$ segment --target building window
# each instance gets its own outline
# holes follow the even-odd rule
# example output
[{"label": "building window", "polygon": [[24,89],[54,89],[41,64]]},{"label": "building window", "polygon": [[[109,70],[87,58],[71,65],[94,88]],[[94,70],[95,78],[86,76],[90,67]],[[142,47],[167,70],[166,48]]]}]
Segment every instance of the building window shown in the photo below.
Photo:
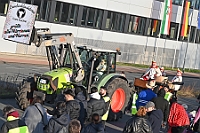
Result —
[{"label": "building window", "polygon": [[9,4],[9,0],[0,0],[0,14],[4,14],[4,16],[7,12]]},{"label": "building window", "polygon": [[144,35],[146,20],[147,19],[142,17],[136,16],[131,16],[129,22],[129,26],[128,31],[129,33],[133,33],[141,35]]},{"label": "building window", "polygon": [[196,36],[195,43],[200,43],[200,30],[198,29],[196,33]]},{"label": "building window", "polygon": [[69,20],[69,24],[74,25],[75,25],[77,17],[78,11],[78,6],[73,4],[70,4],[70,12],[69,16],[70,16]]},{"label": "building window", "polygon": [[96,28],[100,28],[102,20],[103,12],[103,10],[96,9],[87,7],[84,7],[83,9],[83,13],[81,23],[82,26],[92,27]]},{"label": "building window", "polygon": [[56,1],[58,2],[56,2],[56,7],[54,19],[54,22],[60,22],[60,14],[61,6],[61,2]]},{"label": "building window", "polygon": [[178,29],[178,24],[177,24],[173,22],[171,22],[170,26],[169,35],[167,35],[167,38],[170,39],[176,40],[177,39],[177,35],[178,31],[177,33]]},{"label": "building window", "polygon": [[190,32],[190,37],[189,42],[194,42],[195,37],[195,33],[196,27],[192,26]]},{"label": "building window", "polygon": [[172,4],[181,5],[182,5],[182,0],[172,0]]},{"label": "building window", "polygon": [[67,3],[63,3],[63,6],[61,16],[61,22],[68,23],[68,17],[70,4]]},{"label": "building window", "polygon": [[161,22],[160,20],[153,19],[149,19],[149,21],[147,33],[146,35],[149,36],[158,37],[159,34],[159,30]]},{"label": "building window", "polygon": [[41,13],[40,20],[45,20],[46,22],[49,18],[50,9],[51,5],[51,0],[43,0],[42,3],[41,9],[40,7]]},{"label": "building window", "polygon": [[113,12],[108,11],[106,22],[106,26],[105,27],[106,29],[114,31],[123,32],[123,28],[125,21],[125,14]]}]

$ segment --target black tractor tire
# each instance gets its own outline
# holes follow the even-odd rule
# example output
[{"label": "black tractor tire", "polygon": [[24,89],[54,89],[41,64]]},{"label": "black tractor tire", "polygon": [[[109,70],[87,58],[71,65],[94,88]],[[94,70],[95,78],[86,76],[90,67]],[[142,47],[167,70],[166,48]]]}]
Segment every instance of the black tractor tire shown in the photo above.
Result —
[{"label": "black tractor tire", "polygon": [[31,101],[33,98],[33,91],[35,90],[36,86],[35,81],[34,83],[34,78],[32,77],[30,78],[29,78],[24,81],[23,81],[22,85],[21,85],[16,93],[16,99],[18,104],[20,108],[20,109],[24,110],[30,105]]},{"label": "black tractor tire", "polygon": [[[129,89],[127,81],[123,80],[125,79],[118,78],[116,78],[108,84],[107,89],[108,94],[111,99],[111,103],[108,119],[108,121],[116,121],[120,118],[121,118],[126,107],[130,98],[130,89]],[[124,105],[123,106],[120,110],[116,111],[117,110],[113,111],[112,108],[112,99],[113,101],[112,97],[116,90],[121,88],[122,89],[125,95]],[[120,101],[119,102],[120,104]]]}]

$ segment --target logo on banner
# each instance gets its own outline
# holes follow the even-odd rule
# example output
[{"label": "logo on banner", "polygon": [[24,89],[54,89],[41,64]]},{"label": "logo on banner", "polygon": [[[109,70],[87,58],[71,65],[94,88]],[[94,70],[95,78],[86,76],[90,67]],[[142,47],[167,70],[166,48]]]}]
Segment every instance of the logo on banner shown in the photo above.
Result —
[{"label": "logo on banner", "polygon": [[20,19],[24,18],[26,13],[25,9],[21,8],[17,11],[17,17]]}]

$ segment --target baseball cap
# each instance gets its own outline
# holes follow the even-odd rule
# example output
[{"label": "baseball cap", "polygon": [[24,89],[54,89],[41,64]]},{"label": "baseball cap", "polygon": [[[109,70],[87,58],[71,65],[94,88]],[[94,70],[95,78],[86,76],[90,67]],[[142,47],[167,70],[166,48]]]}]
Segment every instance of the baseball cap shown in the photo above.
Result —
[{"label": "baseball cap", "polygon": [[145,106],[146,109],[151,107],[155,107],[155,104],[153,102],[149,101]]}]

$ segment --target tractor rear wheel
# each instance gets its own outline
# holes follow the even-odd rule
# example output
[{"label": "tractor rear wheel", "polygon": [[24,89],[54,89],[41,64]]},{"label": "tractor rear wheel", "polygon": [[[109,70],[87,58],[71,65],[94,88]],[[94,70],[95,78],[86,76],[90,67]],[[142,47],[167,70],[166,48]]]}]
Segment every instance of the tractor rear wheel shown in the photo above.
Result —
[{"label": "tractor rear wheel", "polygon": [[119,78],[114,79],[112,82],[109,83],[109,84],[107,88],[108,88],[108,93],[111,98],[111,103],[109,115],[108,120],[112,121],[116,121],[120,118],[121,118],[123,113],[122,113],[127,105],[128,102],[130,97],[130,91],[128,86],[127,81],[124,80]]},{"label": "tractor rear wheel", "polygon": [[33,97],[33,92],[36,87],[35,83],[33,78],[28,78],[28,79],[24,81],[24,82],[21,86],[16,93],[16,99],[20,108],[20,109],[24,110],[29,106],[32,101]]}]

